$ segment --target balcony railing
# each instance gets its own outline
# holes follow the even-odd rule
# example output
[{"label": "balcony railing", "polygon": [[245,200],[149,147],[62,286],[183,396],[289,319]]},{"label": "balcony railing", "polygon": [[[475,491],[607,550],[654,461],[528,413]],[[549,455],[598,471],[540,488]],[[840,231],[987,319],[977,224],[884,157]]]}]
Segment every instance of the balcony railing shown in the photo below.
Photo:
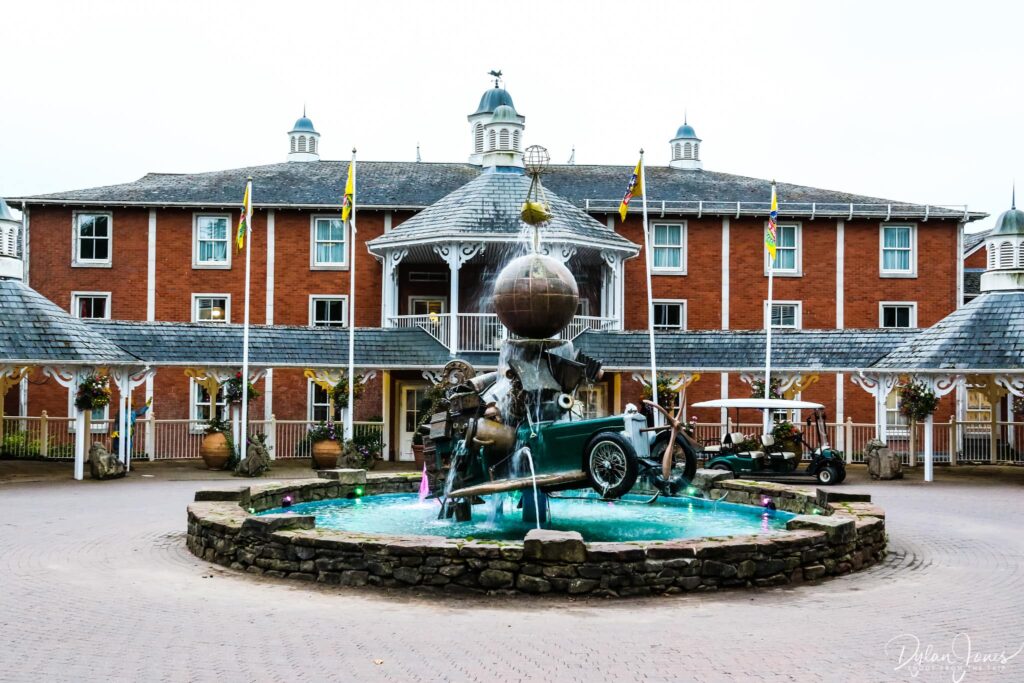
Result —
[{"label": "balcony railing", "polygon": [[[473,352],[487,352],[496,351],[502,341],[510,336],[508,331],[495,314],[487,313],[455,313],[456,323],[458,351]],[[419,326],[445,346],[451,348],[451,314],[445,314],[393,316],[389,320],[389,326],[402,328]],[[571,340],[578,336],[588,329],[603,330],[613,329],[616,323],[615,319],[596,316],[576,316],[555,338]]]}]

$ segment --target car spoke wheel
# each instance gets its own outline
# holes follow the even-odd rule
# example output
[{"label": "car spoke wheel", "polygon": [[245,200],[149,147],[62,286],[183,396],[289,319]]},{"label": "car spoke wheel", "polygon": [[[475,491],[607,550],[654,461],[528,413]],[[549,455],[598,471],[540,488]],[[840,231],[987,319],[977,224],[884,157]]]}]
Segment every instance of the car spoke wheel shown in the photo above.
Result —
[{"label": "car spoke wheel", "polygon": [[639,465],[636,453],[629,441],[617,433],[607,432],[596,435],[589,444],[585,452],[584,466],[592,488],[602,496],[608,498],[618,498],[630,490],[638,478]]}]

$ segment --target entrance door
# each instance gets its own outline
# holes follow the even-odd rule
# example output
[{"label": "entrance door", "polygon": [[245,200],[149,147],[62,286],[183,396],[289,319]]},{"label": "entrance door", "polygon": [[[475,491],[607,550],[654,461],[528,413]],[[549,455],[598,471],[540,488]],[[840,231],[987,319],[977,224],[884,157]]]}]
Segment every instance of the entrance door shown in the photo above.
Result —
[{"label": "entrance door", "polygon": [[411,461],[415,459],[412,450],[413,435],[420,420],[420,403],[424,398],[426,387],[422,385],[416,386],[403,386],[401,390],[400,411],[401,417],[399,439],[398,460],[403,461]]}]

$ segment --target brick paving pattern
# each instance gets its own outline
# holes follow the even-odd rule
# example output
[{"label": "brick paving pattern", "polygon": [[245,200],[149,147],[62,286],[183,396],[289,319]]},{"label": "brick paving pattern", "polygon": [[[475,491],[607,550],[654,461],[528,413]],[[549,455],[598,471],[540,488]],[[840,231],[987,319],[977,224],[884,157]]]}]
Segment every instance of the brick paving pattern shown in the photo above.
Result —
[{"label": "brick paving pattern", "polygon": [[[885,646],[892,637],[910,633],[942,654],[957,633],[968,633],[975,653],[1014,652],[1024,644],[1024,538],[1018,523],[1024,492],[1024,469],[965,468],[953,473],[940,469],[932,486],[917,481],[868,483],[854,467],[850,490],[869,491],[888,514],[891,556],[876,568],[815,585],[634,600],[597,600],[449,597],[331,588],[248,576],[200,561],[184,549],[185,507],[198,487],[209,487],[210,476],[189,465],[139,466],[128,481],[77,483],[65,480],[67,466],[2,463],[0,469],[0,680],[7,681],[645,681],[953,681],[957,672],[926,665],[914,679],[909,666],[896,670],[898,654]],[[963,681],[1024,681],[1024,652],[1000,669],[968,668]],[[306,476],[309,470],[279,471],[274,476]]]}]

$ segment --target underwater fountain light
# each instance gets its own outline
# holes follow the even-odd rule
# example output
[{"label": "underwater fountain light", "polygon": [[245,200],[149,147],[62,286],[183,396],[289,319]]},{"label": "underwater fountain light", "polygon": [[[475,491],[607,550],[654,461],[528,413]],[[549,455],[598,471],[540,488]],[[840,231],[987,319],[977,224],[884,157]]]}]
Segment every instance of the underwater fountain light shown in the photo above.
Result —
[{"label": "underwater fountain light", "polygon": [[770,510],[776,510],[777,508],[771,496],[763,495],[761,498],[761,504],[765,509]]},{"label": "underwater fountain light", "polygon": [[356,487],[354,490],[354,495],[358,497],[360,497],[363,495],[364,491],[363,487]]},{"label": "underwater fountain light", "polygon": [[282,499],[282,507],[290,507],[293,502],[293,497],[290,495],[285,495]]},{"label": "underwater fountain light", "polygon": [[695,495],[697,491],[696,487],[692,486],[688,486],[686,489],[686,494],[690,496],[694,496]]}]

